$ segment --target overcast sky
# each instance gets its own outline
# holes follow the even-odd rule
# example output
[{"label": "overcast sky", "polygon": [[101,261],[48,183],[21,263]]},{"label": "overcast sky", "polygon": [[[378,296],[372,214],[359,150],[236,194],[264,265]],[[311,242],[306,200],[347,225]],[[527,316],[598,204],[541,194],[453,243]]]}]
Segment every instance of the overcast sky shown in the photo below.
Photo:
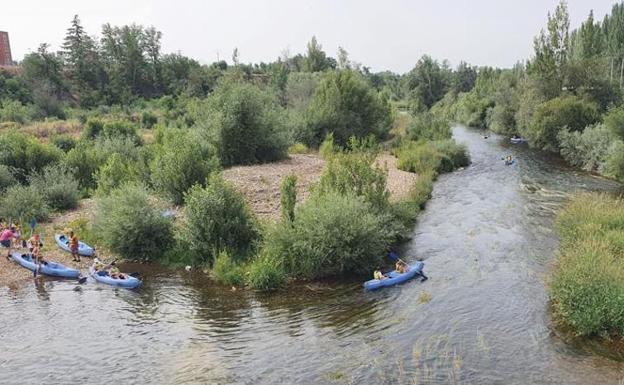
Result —
[{"label": "overcast sky", "polygon": [[[175,0],[108,0],[102,1],[68,0],[41,1],[33,0],[16,0],[3,5],[0,12],[0,30],[9,31],[14,60],[21,60],[26,53],[33,51],[43,42],[50,43],[55,50],[59,48],[73,15],[78,14],[87,33],[98,36],[103,23],[109,22],[114,25],[136,23],[154,27],[163,32],[162,47],[164,53],[179,52],[205,63],[216,61],[217,55],[230,62],[233,48],[238,46],[240,62],[274,61],[286,48],[292,54],[304,52],[306,43],[314,34],[328,54],[335,57],[339,45],[349,52],[351,60],[367,65],[375,71],[388,70],[404,72],[410,69],[423,54],[429,54],[438,59],[448,59],[454,66],[462,60],[473,64],[507,67],[531,55],[533,37],[545,26],[547,12],[554,9],[559,0],[341,0]],[[593,8],[596,17],[602,19],[615,1],[603,0],[568,0],[572,28],[578,26]]]}]

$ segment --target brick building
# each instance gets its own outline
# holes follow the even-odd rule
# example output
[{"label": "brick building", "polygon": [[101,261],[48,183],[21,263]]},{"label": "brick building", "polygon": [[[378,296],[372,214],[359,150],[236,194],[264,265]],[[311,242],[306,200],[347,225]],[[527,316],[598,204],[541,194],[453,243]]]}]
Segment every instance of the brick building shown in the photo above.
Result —
[{"label": "brick building", "polygon": [[13,64],[8,34],[7,32],[0,31],[0,66],[12,66]]}]

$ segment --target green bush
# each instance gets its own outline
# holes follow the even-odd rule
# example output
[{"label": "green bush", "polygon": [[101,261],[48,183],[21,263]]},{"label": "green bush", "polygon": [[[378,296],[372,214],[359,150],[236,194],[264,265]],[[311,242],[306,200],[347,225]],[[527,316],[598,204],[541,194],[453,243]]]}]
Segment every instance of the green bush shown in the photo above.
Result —
[{"label": "green bush", "polygon": [[41,173],[33,174],[28,178],[32,187],[41,192],[42,192],[48,204],[52,209],[59,210],[64,210],[77,208],[80,195],[79,188],[79,184],[70,171],[63,165],[57,164],[48,166]]},{"label": "green bush", "polygon": [[65,152],[68,152],[76,146],[76,140],[71,135],[67,134],[58,134],[51,137],[50,142],[55,146]]},{"label": "green bush", "polygon": [[8,187],[0,199],[0,217],[9,219],[30,221],[33,218],[39,221],[44,221],[48,219],[49,213],[49,209],[44,193],[33,186],[14,185]]},{"label": "green bush", "polygon": [[606,175],[614,178],[621,182],[624,181],[624,141],[618,140],[613,142],[609,149],[606,159],[604,167],[604,172]]},{"label": "green bush", "polygon": [[404,229],[410,229],[420,211],[424,208],[426,202],[430,199],[433,188],[433,184],[436,173],[430,171],[418,175],[418,178],[410,189],[408,196],[397,202],[392,203],[391,208],[391,212],[394,218],[406,228]]},{"label": "green bush", "polygon": [[599,118],[598,109],[596,105],[573,96],[565,96],[552,99],[538,106],[533,115],[527,134],[532,144],[541,149],[557,152],[559,148],[559,143],[557,137],[558,134],[564,127],[571,131],[582,131],[587,126],[595,123]]},{"label": "green bush", "polygon": [[184,193],[192,186],[196,184],[204,185],[210,173],[219,168],[218,161],[212,151],[202,146],[199,140],[193,136],[180,134],[179,136],[167,140],[154,159],[151,166],[151,178],[155,189],[163,194],[177,204],[181,204],[184,199]]},{"label": "green bush", "polygon": [[588,194],[576,197],[557,216],[557,228],[561,238],[560,250],[555,270],[550,283],[550,293],[555,314],[559,321],[573,327],[578,334],[583,335],[608,337],[612,335],[622,336],[624,333],[624,261],[621,257],[624,244],[624,201],[604,195]]},{"label": "green bush", "polygon": [[180,237],[187,246],[196,264],[206,263],[212,264],[218,253],[225,250],[236,260],[244,259],[253,249],[253,245],[258,237],[257,225],[242,195],[226,182],[222,178],[219,174],[213,174],[209,179],[208,184],[205,188],[198,185],[192,186],[185,195],[184,222]]},{"label": "green bush", "polygon": [[381,140],[386,137],[392,125],[392,115],[389,103],[378,96],[365,80],[351,70],[327,72],[316,89],[311,103],[306,113],[306,118],[309,136],[305,141],[308,145],[318,146],[328,133],[333,132],[336,143],[341,146],[346,144],[351,137],[364,138],[372,135]]},{"label": "green bush", "polygon": [[108,138],[129,138],[136,143],[140,143],[140,139],[137,133],[137,128],[135,124],[129,121],[121,120],[111,121],[104,123],[102,131],[102,135]]},{"label": "green bush", "polygon": [[298,142],[289,147],[288,150],[288,154],[305,154],[309,152],[309,149],[305,144]]},{"label": "green bush", "polygon": [[173,242],[171,219],[162,215],[162,207],[158,207],[143,187],[130,185],[125,185],[112,191],[109,196],[99,200],[94,228],[103,244],[111,250],[125,258],[136,259],[158,260],[164,255],[168,248],[172,246]]},{"label": "green bush", "polygon": [[296,187],[297,179],[296,175],[287,175],[282,181],[280,194],[280,198],[282,219],[290,222],[294,221],[295,215],[295,207],[296,203],[297,193]]},{"label": "green bush", "polygon": [[600,124],[588,127],[582,132],[577,131],[571,132],[566,129],[561,130],[558,135],[558,140],[560,144],[560,152],[566,161],[572,165],[588,171],[592,171],[603,172],[611,146],[617,138],[615,134],[603,125]]},{"label": "green bush", "polygon": [[449,124],[447,120],[435,116],[430,112],[422,112],[417,114],[411,118],[407,131],[407,137],[412,140],[441,140],[450,139],[452,136],[452,132]]},{"label": "green bush", "polygon": [[35,138],[15,131],[9,131],[4,133],[0,134],[0,163],[12,168],[15,172],[14,174],[19,180],[23,182],[31,172],[39,172],[46,166],[61,160],[62,152],[52,145],[47,145],[40,142]]},{"label": "green bush", "polygon": [[228,82],[218,87],[208,100],[208,109],[210,114],[206,121],[201,122],[200,126],[206,128],[213,145],[218,151],[222,165],[227,166],[238,164],[250,164],[268,162],[285,158],[287,154],[287,131],[284,113],[272,94],[253,85],[242,83]]},{"label": "green bush", "polygon": [[320,194],[332,191],[336,191],[342,194],[353,194],[362,197],[376,209],[381,210],[387,206],[389,194],[386,187],[387,170],[375,163],[376,156],[376,152],[361,150],[349,152],[339,152],[335,153],[328,159],[320,179],[317,189]]},{"label": "green bush", "polygon": [[22,124],[26,123],[29,118],[30,111],[28,107],[16,100],[11,101],[5,100],[0,103],[0,122],[14,122]]},{"label": "green bush", "polygon": [[258,256],[249,265],[248,269],[249,269],[246,279],[247,285],[253,289],[260,290],[271,290],[283,286],[286,281],[286,274],[280,265],[279,262],[271,258],[263,256]]},{"label": "green bush", "polygon": [[0,164],[0,192],[4,191],[7,188],[14,185],[18,184],[17,180],[14,176],[11,170],[8,166]]},{"label": "green bush", "polygon": [[332,191],[324,194],[316,194],[296,209],[295,222],[289,223],[281,222],[267,234],[262,254],[271,261],[283,267],[286,272],[297,277],[318,278],[348,274],[360,274],[369,273],[382,259],[387,246],[395,239],[396,233],[388,227],[389,219],[383,214],[379,214],[364,198],[350,193],[342,194]]},{"label": "green bush", "polygon": [[227,251],[222,251],[217,256],[214,262],[211,274],[214,279],[220,284],[232,286],[243,286],[245,277],[243,267],[232,260]]},{"label": "green bush", "polygon": [[148,111],[144,111],[141,116],[141,124],[143,128],[150,129],[158,122],[158,119],[156,115]]},{"label": "green bush", "polygon": [[87,121],[85,126],[82,132],[82,138],[90,140],[94,139],[99,136],[102,132],[104,127],[104,123],[102,120],[95,118],[89,118]]},{"label": "green bush", "polygon": [[446,141],[428,142],[423,142],[403,141],[400,147],[394,151],[397,158],[397,168],[410,172],[415,172],[421,174],[429,172],[442,173],[452,171],[457,168],[466,166],[470,164],[470,159],[466,147],[462,145],[457,144],[452,140],[444,140]]},{"label": "green bush", "polygon": [[103,165],[96,171],[95,176],[97,187],[97,193],[101,196],[106,196],[113,190],[125,184],[137,182],[137,178],[133,173],[131,166],[127,162],[120,153],[113,153]]},{"label": "green bush", "polygon": [[332,132],[328,133],[319,147],[319,153],[323,159],[328,160],[335,153],[340,151],[340,148],[334,144],[334,137]]},{"label": "green bush", "polygon": [[619,107],[611,109],[605,114],[604,119],[604,124],[611,132],[619,137],[619,138],[624,140],[624,107]]}]

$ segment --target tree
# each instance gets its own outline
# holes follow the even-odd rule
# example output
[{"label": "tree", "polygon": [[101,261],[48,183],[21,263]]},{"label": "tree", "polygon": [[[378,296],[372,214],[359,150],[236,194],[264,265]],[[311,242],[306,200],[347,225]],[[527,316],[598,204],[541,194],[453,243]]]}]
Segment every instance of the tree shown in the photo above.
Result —
[{"label": "tree", "polygon": [[304,59],[303,66],[303,70],[306,72],[316,72],[323,71],[329,68],[329,64],[328,59],[325,52],[322,50],[322,46],[318,42],[314,35],[311,40],[307,45],[307,54]]},{"label": "tree", "polygon": [[317,88],[311,103],[306,113],[306,119],[309,137],[305,139],[307,143],[315,146],[319,145],[329,132],[333,132],[337,144],[342,145],[346,144],[350,137],[364,138],[371,135],[381,139],[387,135],[392,123],[391,112],[389,104],[378,96],[374,90],[357,74],[350,70],[327,72]]},{"label": "tree", "polygon": [[23,74],[24,79],[31,89],[34,103],[38,108],[41,117],[54,116],[61,118],[65,118],[62,103],[63,99],[68,95],[67,88],[62,73],[63,65],[63,61],[62,57],[48,51],[48,44],[41,44],[36,53],[27,54],[22,62]]},{"label": "tree", "polygon": [[452,80],[451,85],[451,89],[456,93],[462,92],[466,92],[470,91],[474,87],[476,80],[477,76],[477,72],[475,68],[462,61],[458,66],[456,71],[453,72]]},{"label": "tree", "polygon": [[570,39],[572,43],[571,49],[572,53],[572,57],[576,60],[590,59],[601,54],[604,48],[604,36],[599,23],[595,23],[594,20],[593,10],[591,10],[586,21],[582,23],[578,29],[572,32]]},{"label": "tree", "polygon": [[410,72],[407,76],[407,86],[410,91],[410,98],[417,108],[424,107],[428,109],[432,107],[437,101],[441,100],[448,89],[449,79],[449,72],[428,55],[424,55]]}]

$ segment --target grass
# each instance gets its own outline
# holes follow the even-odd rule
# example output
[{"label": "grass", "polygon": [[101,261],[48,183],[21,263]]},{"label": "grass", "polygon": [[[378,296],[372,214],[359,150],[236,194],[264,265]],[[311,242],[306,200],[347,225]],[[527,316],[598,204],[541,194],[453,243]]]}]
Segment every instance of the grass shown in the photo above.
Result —
[{"label": "grass", "polygon": [[309,148],[304,144],[299,142],[290,146],[287,150],[288,154],[305,154],[309,152]]},{"label": "grass", "polygon": [[585,194],[575,197],[557,216],[557,229],[561,238],[561,244],[554,271],[550,283],[550,293],[555,317],[559,322],[571,327],[578,335],[620,339],[624,334],[624,259],[621,255],[624,251],[624,201],[602,194]]}]

